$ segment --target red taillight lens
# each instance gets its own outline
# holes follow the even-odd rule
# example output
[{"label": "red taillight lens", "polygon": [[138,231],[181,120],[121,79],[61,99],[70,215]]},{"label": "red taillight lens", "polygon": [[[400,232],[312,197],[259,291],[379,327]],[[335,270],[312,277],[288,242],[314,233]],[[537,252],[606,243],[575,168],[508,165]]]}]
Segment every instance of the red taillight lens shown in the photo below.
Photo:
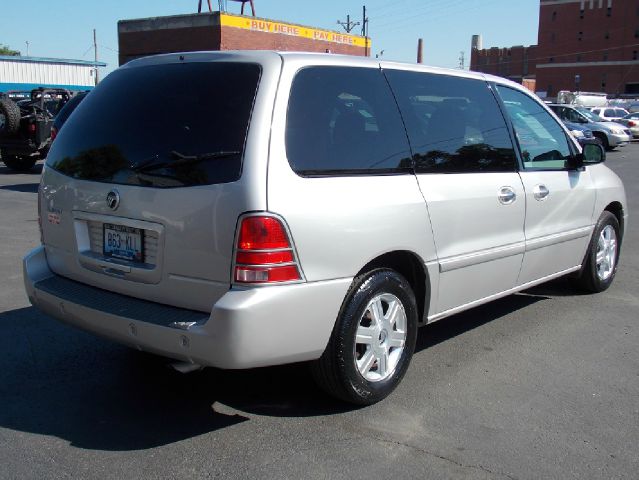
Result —
[{"label": "red taillight lens", "polygon": [[243,264],[266,264],[289,263],[294,261],[293,253],[288,249],[287,251],[267,252],[256,252],[238,251],[236,257],[236,262]]},{"label": "red taillight lens", "polygon": [[302,280],[298,264],[295,257],[291,241],[282,221],[276,217],[268,216],[250,216],[242,219],[239,229],[236,247],[234,277],[234,281],[240,283],[269,283],[297,281]]},{"label": "red taillight lens", "polygon": [[272,217],[265,217],[256,216],[243,219],[240,230],[237,248],[248,250],[269,249],[290,248],[287,234],[279,220]]},{"label": "red taillight lens", "polygon": [[57,136],[58,132],[58,131],[56,127],[52,127],[51,132],[51,141],[53,142]]},{"label": "red taillight lens", "polygon": [[29,124],[29,128],[28,126],[30,132],[33,133],[36,131],[36,125],[32,123],[33,124]]},{"label": "red taillight lens", "polygon": [[637,123],[633,121],[628,121],[628,125],[629,127],[633,127],[637,125]]}]

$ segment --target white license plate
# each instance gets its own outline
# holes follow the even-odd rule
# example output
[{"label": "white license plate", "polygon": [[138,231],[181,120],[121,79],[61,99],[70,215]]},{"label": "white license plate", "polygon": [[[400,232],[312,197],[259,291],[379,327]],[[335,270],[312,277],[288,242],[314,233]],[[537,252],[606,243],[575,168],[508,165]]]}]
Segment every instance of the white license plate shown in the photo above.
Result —
[{"label": "white license plate", "polygon": [[143,262],[143,234],[141,229],[119,225],[109,224],[104,224],[103,228],[104,236],[104,248],[103,246],[104,255],[107,256],[129,260],[139,262]]}]

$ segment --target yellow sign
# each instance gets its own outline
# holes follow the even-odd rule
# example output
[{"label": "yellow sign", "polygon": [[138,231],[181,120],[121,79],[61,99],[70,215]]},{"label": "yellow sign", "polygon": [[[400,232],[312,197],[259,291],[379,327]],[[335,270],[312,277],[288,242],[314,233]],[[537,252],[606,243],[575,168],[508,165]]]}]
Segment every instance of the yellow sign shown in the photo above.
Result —
[{"label": "yellow sign", "polygon": [[316,29],[297,25],[271,21],[263,19],[240,16],[236,16],[225,14],[220,14],[220,22],[221,26],[225,26],[260,32],[281,34],[346,45],[350,45],[365,48],[370,48],[371,44],[371,40],[361,36],[343,34],[327,30]]}]

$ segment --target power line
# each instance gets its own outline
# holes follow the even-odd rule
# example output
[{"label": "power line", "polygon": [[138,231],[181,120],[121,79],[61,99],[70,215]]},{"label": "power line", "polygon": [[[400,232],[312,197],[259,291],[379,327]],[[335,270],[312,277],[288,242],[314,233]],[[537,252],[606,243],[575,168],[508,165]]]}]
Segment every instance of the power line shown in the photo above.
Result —
[{"label": "power line", "polygon": [[360,22],[351,22],[350,17],[350,15],[347,15],[347,19],[346,22],[344,22],[337,20],[337,24],[341,25],[347,33],[351,33],[351,32],[356,26],[360,25]]},{"label": "power line", "polygon": [[465,7],[466,3],[465,0],[452,0],[447,2],[446,3],[446,7],[432,14],[430,11],[426,11],[416,14],[414,13],[406,17],[393,20],[389,22],[383,23],[377,26],[378,31],[386,31],[390,29],[394,29],[401,28],[424,22],[424,17],[431,15],[427,20],[430,21],[435,21],[453,15],[457,15],[459,11],[458,7],[464,7],[463,9],[464,13],[481,8],[483,8],[490,4],[495,3],[502,0],[486,0],[480,4],[476,4],[475,6]]}]

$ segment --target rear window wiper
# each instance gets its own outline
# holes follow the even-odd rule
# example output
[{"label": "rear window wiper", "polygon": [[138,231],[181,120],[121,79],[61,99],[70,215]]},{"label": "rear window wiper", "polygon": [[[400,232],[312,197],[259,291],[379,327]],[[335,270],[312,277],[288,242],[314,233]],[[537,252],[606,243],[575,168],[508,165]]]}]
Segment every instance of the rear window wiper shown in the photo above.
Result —
[{"label": "rear window wiper", "polygon": [[204,153],[192,155],[186,155],[176,151],[171,151],[170,156],[176,159],[172,161],[152,162],[146,162],[139,165],[135,165],[130,167],[133,171],[138,172],[176,166],[194,164],[203,161],[228,157],[242,153],[239,151],[221,151]]}]

